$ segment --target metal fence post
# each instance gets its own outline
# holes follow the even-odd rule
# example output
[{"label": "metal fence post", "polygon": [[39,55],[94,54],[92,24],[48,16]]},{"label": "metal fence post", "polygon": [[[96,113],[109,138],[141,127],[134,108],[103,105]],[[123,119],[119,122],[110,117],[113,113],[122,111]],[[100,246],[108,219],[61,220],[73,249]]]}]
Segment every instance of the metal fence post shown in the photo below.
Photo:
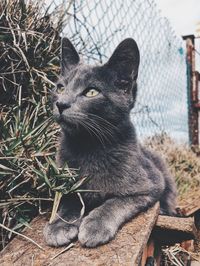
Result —
[{"label": "metal fence post", "polygon": [[198,92],[198,83],[199,85],[198,79],[199,75],[198,74],[195,70],[195,36],[193,35],[186,35],[188,36],[183,36],[183,39],[186,40],[186,44],[187,56],[186,60],[187,62],[187,74],[188,82],[187,80],[188,86],[188,115],[189,135],[189,139],[190,145],[199,145],[200,140],[199,135],[199,112],[200,108]]}]

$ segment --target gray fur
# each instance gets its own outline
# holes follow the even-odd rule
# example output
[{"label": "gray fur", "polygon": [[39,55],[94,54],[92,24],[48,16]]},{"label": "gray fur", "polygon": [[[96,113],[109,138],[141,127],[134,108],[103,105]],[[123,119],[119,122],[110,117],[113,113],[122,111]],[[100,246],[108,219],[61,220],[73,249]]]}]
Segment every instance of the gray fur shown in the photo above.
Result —
[{"label": "gray fur", "polygon": [[[139,213],[146,210],[159,200],[162,212],[169,215],[175,214],[175,206],[176,190],[174,182],[160,156],[140,145],[137,139],[134,127],[130,120],[130,111],[134,106],[137,90],[136,81],[138,73],[139,59],[139,51],[134,40],[129,38],[120,43],[107,63],[99,66],[89,66],[82,63],[74,47],[68,40],[64,38],[62,47],[61,74],[57,87],[64,86],[64,92],[60,94],[54,93],[53,102],[55,118],[61,126],[62,132],[57,158],[57,162],[61,167],[66,161],[71,168],[80,168],[80,176],[89,177],[88,182],[83,185],[82,189],[93,190],[97,192],[86,192],[82,194],[86,209],[84,217],[79,219],[81,207],[78,197],[74,194],[63,198],[59,212],[60,216],[70,223],[65,223],[58,218],[53,224],[46,224],[44,231],[45,239],[48,245],[57,246],[67,244],[77,237],[82,245],[88,247],[94,247],[106,243],[112,239],[121,225]],[[97,88],[101,92],[96,96],[88,99],[83,92],[89,87]],[[69,222],[77,218],[75,223]]]}]

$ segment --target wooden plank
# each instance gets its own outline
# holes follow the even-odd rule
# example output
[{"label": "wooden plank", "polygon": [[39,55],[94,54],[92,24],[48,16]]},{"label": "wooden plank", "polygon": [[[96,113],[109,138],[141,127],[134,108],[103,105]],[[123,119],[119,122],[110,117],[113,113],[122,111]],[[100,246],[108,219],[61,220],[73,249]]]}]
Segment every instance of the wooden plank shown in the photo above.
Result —
[{"label": "wooden plank", "polygon": [[8,266],[12,265],[17,266],[25,266],[29,265],[40,266],[49,266],[84,265],[90,266],[91,265],[116,265],[124,266],[133,265],[138,265],[140,261],[143,250],[147,242],[153,227],[157,219],[159,211],[159,205],[158,203],[146,212],[141,214],[124,225],[118,233],[115,239],[109,243],[105,245],[92,249],[85,248],[81,247],[79,243],[75,243],[74,247],[52,260],[51,258],[65,248],[52,248],[45,245],[42,234],[43,227],[46,222],[46,218],[41,216],[34,219],[31,225],[32,229],[26,229],[25,235],[31,238],[46,249],[44,252],[31,243],[17,236],[7,247],[1,254],[0,265],[3,266]]},{"label": "wooden plank", "polygon": [[180,217],[174,217],[159,215],[156,225],[153,231],[153,235],[154,239],[162,245],[172,245],[176,243],[182,242],[182,241],[194,239],[195,236],[194,219],[191,217],[184,218]]}]

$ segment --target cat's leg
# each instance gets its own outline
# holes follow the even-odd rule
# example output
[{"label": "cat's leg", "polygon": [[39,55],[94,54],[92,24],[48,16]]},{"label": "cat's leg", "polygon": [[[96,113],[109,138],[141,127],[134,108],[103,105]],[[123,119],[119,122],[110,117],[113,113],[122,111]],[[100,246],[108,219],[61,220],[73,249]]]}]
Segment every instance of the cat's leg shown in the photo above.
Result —
[{"label": "cat's leg", "polygon": [[177,205],[176,203],[177,193],[176,188],[174,184],[174,180],[172,179],[170,175],[165,175],[165,189],[163,193],[163,195],[160,200],[160,213],[164,215],[177,216],[177,212],[176,209]]},{"label": "cat's leg", "polygon": [[143,151],[144,156],[153,162],[156,168],[161,172],[165,182],[165,188],[163,192],[162,196],[160,200],[160,213],[166,215],[177,215],[176,208],[176,204],[177,192],[176,187],[175,180],[171,175],[169,171],[163,158],[155,152],[147,149],[145,147],[141,147],[142,153]]},{"label": "cat's leg", "polygon": [[133,196],[118,198],[114,198],[107,200],[102,206],[98,207],[93,210],[83,219],[79,229],[79,233],[78,238],[80,242],[83,246],[90,247],[95,247],[101,244],[106,243],[113,239],[119,227],[125,222],[139,213],[146,210],[158,200],[156,198],[146,195],[138,196]]},{"label": "cat's leg", "polygon": [[50,246],[56,246],[56,247],[69,244],[71,242],[75,239],[77,238],[79,227],[81,222],[80,213],[81,209],[81,205],[78,198],[73,197],[63,199],[56,218],[51,224],[47,223],[44,228],[43,233],[46,243]]}]

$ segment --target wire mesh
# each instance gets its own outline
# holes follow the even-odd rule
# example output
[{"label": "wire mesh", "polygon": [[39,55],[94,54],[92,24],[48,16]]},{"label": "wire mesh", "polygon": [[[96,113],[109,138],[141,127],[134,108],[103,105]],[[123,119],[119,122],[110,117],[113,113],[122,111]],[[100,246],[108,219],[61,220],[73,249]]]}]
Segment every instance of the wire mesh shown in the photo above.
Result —
[{"label": "wire mesh", "polygon": [[188,141],[187,83],[185,51],[184,45],[181,39],[176,36],[169,22],[166,18],[161,17],[154,0],[111,0],[78,0],[64,1],[68,14],[68,22],[62,34],[71,40],[82,55],[89,63],[99,61],[97,62],[104,63],[112,53],[118,43],[127,37],[131,37],[135,39],[138,44],[141,55],[141,61],[138,82],[138,90],[137,103],[131,114],[131,117],[137,129],[139,137],[143,138],[164,132],[168,133],[171,137],[177,140]]}]

